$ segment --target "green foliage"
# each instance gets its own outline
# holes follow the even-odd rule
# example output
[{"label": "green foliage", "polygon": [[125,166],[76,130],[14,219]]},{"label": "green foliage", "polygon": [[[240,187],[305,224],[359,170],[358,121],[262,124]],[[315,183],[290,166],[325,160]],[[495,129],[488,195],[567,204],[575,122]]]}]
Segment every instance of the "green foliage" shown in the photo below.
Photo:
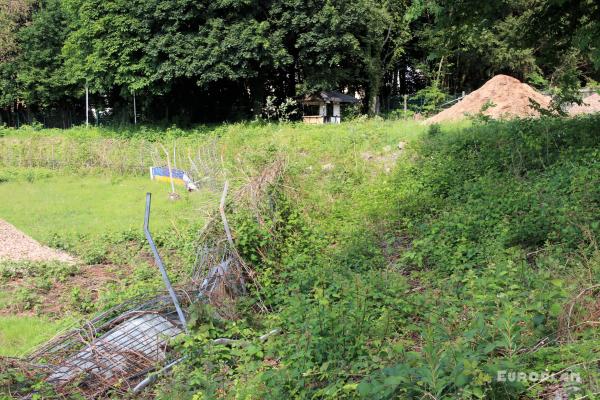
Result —
[{"label": "green foliage", "polygon": [[[198,306],[190,315],[192,334],[172,344],[187,359],[155,389],[158,398],[280,399],[285,398],[354,399],[430,398],[534,398],[553,389],[558,382],[498,382],[499,371],[548,371],[553,374],[569,367],[585,376],[579,393],[590,394],[597,382],[598,331],[588,323],[594,319],[586,302],[568,309],[580,292],[600,279],[598,211],[600,207],[598,116],[573,119],[547,118],[506,122],[480,121],[461,127],[380,121],[317,127],[289,124],[244,124],[201,132],[218,141],[225,165],[253,173],[284,153],[287,161],[287,176],[272,190],[261,221],[257,221],[254,210],[236,209],[228,214],[239,252],[251,267],[260,286],[235,302],[236,321],[222,320],[209,306]],[[53,245],[77,249],[78,254],[101,255],[102,261],[131,267],[130,275],[107,286],[94,306],[101,310],[129,298],[144,296],[160,286],[160,278],[144,253],[140,232],[121,225],[110,235],[54,236]],[[187,221],[176,235],[161,229],[156,238],[175,279],[184,276],[195,255],[191,244],[199,227]],[[69,299],[89,312],[91,305],[85,290],[74,290]],[[82,148],[90,138],[75,130],[62,136],[50,131],[48,137],[82,136]],[[585,292],[577,299],[595,304],[595,293]],[[36,180],[37,185],[63,177],[58,169],[51,178]],[[258,338],[275,327],[282,331],[262,341]],[[89,132],[95,140],[110,133],[104,129]],[[235,339],[233,345],[214,344],[216,338]],[[187,139],[186,131],[171,129],[170,134]],[[269,312],[256,312],[260,297]],[[48,283],[39,279],[35,287],[42,291]],[[25,178],[0,185],[24,184]],[[111,185],[129,181],[112,178]],[[15,138],[11,130],[2,140]],[[12,186],[14,197],[20,186]]]},{"label": "green foliage", "polygon": [[32,262],[22,261],[18,262],[14,261],[2,261],[0,264],[0,280],[5,281],[16,279],[21,279],[34,277],[51,278],[56,281],[64,281],[67,277],[72,276],[78,273],[79,269],[76,265],[58,262]]},{"label": "green foliage", "polygon": [[73,309],[82,313],[89,313],[95,310],[96,306],[92,297],[90,293],[78,287],[73,287],[70,294],[70,304]]},{"label": "green foliage", "polygon": [[273,96],[268,96],[266,100],[266,104],[263,108],[263,114],[267,121],[275,120],[281,122],[287,122],[291,120],[298,112],[298,105],[296,101],[290,98],[287,98],[277,104],[277,99]]},{"label": "green foliage", "polygon": [[39,371],[23,372],[15,362],[14,366],[9,360],[3,362],[2,368],[0,368],[0,400],[7,400],[13,399],[17,396],[31,395],[32,400],[53,399],[64,399],[81,400],[84,398],[80,395],[70,395],[66,396],[57,393],[53,385],[43,381],[44,374]]},{"label": "green foliage", "polygon": [[438,107],[447,99],[447,95],[442,91],[437,83],[427,87],[417,92],[415,96],[423,105],[421,109],[423,111],[426,113],[431,113],[435,111],[438,111]]},{"label": "green foliage", "polygon": [[2,183],[24,181],[31,183],[49,178],[54,175],[51,170],[44,168],[30,168],[26,169],[18,168],[2,168],[0,171],[0,184]]},{"label": "green foliage", "polygon": [[[79,267],[75,265],[58,262],[52,262],[2,261],[0,264],[0,284],[2,284],[2,289],[7,291],[7,297],[0,300],[0,309],[9,310],[16,313],[20,313],[37,310],[44,300],[43,296],[51,290],[55,284],[63,282],[79,273]],[[17,286],[14,290],[10,290],[9,282],[23,282],[26,284]]]},{"label": "green foliage", "polygon": [[410,119],[414,118],[415,112],[411,110],[408,110],[408,108],[405,112],[404,109],[395,109],[390,112],[387,116],[388,118],[395,119]]},{"label": "green foliage", "polygon": [[41,302],[40,297],[31,289],[22,287],[17,289],[14,293],[13,299],[10,304],[12,308],[18,312],[22,312],[32,310]]},{"label": "green foliage", "polygon": [[[218,97],[229,109],[229,115],[220,107],[204,106],[205,110],[231,117],[239,113],[247,117],[250,111],[257,117],[270,91],[274,88],[277,96],[283,98],[296,96],[296,76],[301,77],[298,87],[301,92],[335,88],[347,85],[364,88],[376,95],[389,62],[397,58],[402,50],[392,47],[404,44],[404,26],[391,30],[404,8],[399,4],[381,5],[369,0],[307,4],[299,1],[277,1],[261,4],[255,1],[239,2],[203,2],[162,0],[153,2],[136,1],[135,7],[123,0],[100,1],[92,0],[45,0],[34,10],[31,25],[21,29],[20,64],[0,63],[0,76],[5,77],[5,89],[0,91],[7,99],[2,106],[9,107],[24,96],[28,100],[27,107],[75,107],[69,102],[74,94],[81,95],[84,84],[90,88],[96,108],[104,108],[107,96],[115,106],[123,107],[135,92],[142,98],[140,111],[164,108],[166,120],[173,102],[186,109],[173,120],[189,120],[190,116],[180,115],[198,109],[200,97]],[[192,104],[160,98],[165,94],[186,93],[192,97]],[[44,37],[51,39],[42,52],[39,39]],[[9,80],[16,75],[21,86],[13,88]],[[147,111],[142,115],[157,120]],[[21,67],[15,72],[13,65]]]},{"label": "green foliage", "polygon": [[577,98],[576,90],[585,79],[599,79],[598,6],[594,1],[521,0],[499,1],[489,5],[474,1],[437,0],[409,2],[401,0],[315,1],[291,0],[203,1],[181,0],[131,1],[121,0],[13,0],[0,8],[0,123],[15,126],[36,121],[54,126],[70,126],[85,121],[82,99],[84,87],[90,88],[93,110],[104,112],[99,123],[132,123],[133,96],[136,96],[137,120],[185,124],[192,122],[249,119],[259,117],[270,96],[283,99],[321,90],[344,89],[363,94],[362,111],[370,115],[395,108],[398,96],[418,92],[428,100],[428,113],[440,102],[442,92],[473,90],[495,74],[506,73],[551,88],[557,99],[556,107]]},{"label": "green foliage", "polygon": [[19,28],[27,18],[32,2],[27,0],[19,0],[12,2],[3,2],[0,6],[0,62],[4,62],[13,58],[18,49],[18,45],[16,35]]},{"label": "green foliage", "polygon": [[[248,298],[237,303],[241,319],[233,323],[212,319],[210,309],[200,313],[193,335],[177,346],[188,358],[159,390],[159,398],[321,398],[325,399],[458,398],[469,399],[535,397],[556,383],[499,382],[497,376],[500,371],[560,371],[567,367],[594,363],[599,334],[592,329],[572,330],[573,345],[564,342],[564,318],[569,302],[600,273],[596,245],[600,232],[596,219],[600,204],[598,158],[597,116],[568,121],[555,118],[479,123],[457,132],[435,125],[414,147],[414,163],[400,163],[391,179],[380,176],[376,185],[365,178],[347,181],[353,189],[351,208],[336,202],[332,212],[301,211],[283,190],[274,202],[282,207],[273,219],[261,225],[243,213],[232,219],[237,242],[263,285],[260,293],[272,312],[257,317]],[[599,376],[585,372],[587,381],[575,388],[589,394]],[[244,345],[214,345],[211,340],[220,337],[239,339]],[[276,326],[283,332],[261,343],[256,337]],[[292,164],[290,180],[299,179]],[[565,350],[567,358],[556,356]]]},{"label": "green foliage", "polygon": [[[449,210],[445,208],[433,210],[436,220],[424,227],[411,252],[406,255],[422,266],[432,263],[451,270],[458,268],[477,268],[501,249],[517,246],[533,250],[546,245],[561,245],[575,251],[580,241],[583,230],[591,229],[594,235],[600,232],[593,219],[598,207],[597,193],[594,189],[598,138],[588,133],[596,122],[593,117],[576,121],[565,126],[560,120],[520,121],[505,124],[495,123],[469,129],[458,135],[430,136],[422,146],[424,164],[418,173],[425,181],[423,186],[428,187],[447,204],[462,204],[461,208]],[[582,191],[579,181],[591,184]]]},{"label": "green foliage", "polygon": [[17,95],[29,108],[46,109],[63,105],[68,102],[73,94],[73,88],[68,85],[67,77],[68,75],[64,69],[61,50],[67,34],[68,20],[62,8],[61,1],[57,0],[45,0],[39,10],[33,14],[32,21],[19,31],[19,39],[21,51],[21,55],[18,60],[19,66],[16,77],[20,91]]},{"label": "green foliage", "polygon": [[[598,5],[586,0],[573,2],[551,1],[502,1],[484,5],[474,1],[457,2],[440,0],[428,2],[416,2],[412,7],[412,15],[435,15],[433,19],[427,18],[417,28],[427,50],[423,68],[428,71],[431,81],[445,82],[454,90],[465,90],[465,85],[474,89],[495,74],[507,73],[521,79],[540,75],[546,77],[555,86],[565,88],[564,82],[558,82],[565,76],[577,79],[578,74],[597,74],[597,52],[593,50],[597,28]],[[570,88],[579,86],[579,82],[571,82]]]},{"label": "green foliage", "polygon": [[109,2],[72,0],[64,2],[66,11],[69,15],[69,29],[70,33],[64,42],[62,53],[65,58],[65,68],[73,83],[78,83],[80,88],[86,81],[92,93],[106,93],[114,87],[123,88],[124,94],[128,95],[134,91],[144,89],[150,82],[149,76],[154,72],[150,63],[150,57],[145,56],[151,21],[143,17],[151,15],[151,2],[138,2],[134,8],[130,3],[123,1],[115,1]]}]

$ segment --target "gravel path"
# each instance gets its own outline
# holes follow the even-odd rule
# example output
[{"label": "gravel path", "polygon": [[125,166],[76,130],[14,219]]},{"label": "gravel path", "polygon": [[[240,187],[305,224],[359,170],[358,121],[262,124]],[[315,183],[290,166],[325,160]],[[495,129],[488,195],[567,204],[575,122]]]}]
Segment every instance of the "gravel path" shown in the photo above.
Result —
[{"label": "gravel path", "polygon": [[76,260],[67,253],[44,246],[32,238],[20,231],[12,225],[0,219],[0,260],[23,261],[58,261],[72,263]]}]

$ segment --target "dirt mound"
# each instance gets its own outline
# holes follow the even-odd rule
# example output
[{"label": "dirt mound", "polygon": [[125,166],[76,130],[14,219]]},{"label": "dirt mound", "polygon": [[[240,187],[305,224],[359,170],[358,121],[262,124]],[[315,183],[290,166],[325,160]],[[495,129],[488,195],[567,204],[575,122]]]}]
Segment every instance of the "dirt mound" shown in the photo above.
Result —
[{"label": "dirt mound", "polygon": [[531,107],[530,99],[536,102],[543,108],[548,108],[550,103],[551,98],[538,92],[530,86],[521,82],[517,79],[506,75],[497,75],[484,84],[482,87],[466,96],[455,105],[424,121],[429,124],[447,121],[455,121],[465,118],[465,114],[473,115],[479,113],[489,102],[493,103],[494,107],[489,107],[482,113],[495,119],[502,118],[535,116],[539,113]]},{"label": "dirt mound", "polygon": [[600,94],[595,93],[583,99],[583,105],[575,105],[571,107],[568,111],[569,115],[573,116],[583,114],[588,114],[593,113],[600,112]]},{"label": "dirt mound", "polygon": [[32,238],[23,233],[7,222],[0,220],[0,260],[21,261],[58,261],[70,263],[74,263],[75,259],[67,253],[44,246]]}]

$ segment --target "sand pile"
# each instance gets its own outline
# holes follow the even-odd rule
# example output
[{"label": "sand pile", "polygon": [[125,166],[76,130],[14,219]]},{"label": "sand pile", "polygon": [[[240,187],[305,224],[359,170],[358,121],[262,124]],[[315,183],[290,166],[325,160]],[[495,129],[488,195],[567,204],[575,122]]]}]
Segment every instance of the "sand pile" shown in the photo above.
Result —
[{"label": "sand pile", "polygon": [[568,109],[569,115],[573,116],[583,114],[588,114],[593,113],[600,112],[600,94],[595,93],[583,99],[583,105],[575,105]]},{"label": "sand pile", "polygon": [[70,263],[76,262],[75,259],[68,254],[42,245],[32,238],[26,235],[7,222],[0,220],[0,261],[58,261]]},{"label": "sand pile", "polygon": [[484,84],[482,87],[466,96],[455,105],[426,120],[425,123],[437,123],[445,121],[455,121],[465,118],[465,114],[473,115],[479,113],[489,100],[496,106],[487,108],[487,110],[482,113],[495,119],[502,118],[535,116],[539,114],[530,106],[530,99],[538,103],[543,108],[548,108],[551,98],[538,92],[530,86],[521,82],[517,79],[506,75],[497,75]]}]

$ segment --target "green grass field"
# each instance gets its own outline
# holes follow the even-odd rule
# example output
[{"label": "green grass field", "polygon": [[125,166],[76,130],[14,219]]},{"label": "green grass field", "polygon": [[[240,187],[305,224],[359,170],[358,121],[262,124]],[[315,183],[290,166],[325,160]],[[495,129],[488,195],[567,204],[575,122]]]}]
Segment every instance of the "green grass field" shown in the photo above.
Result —
[{"label": "green grass field", "polygon": [[184,223],[191,218],[199,218],[201,214],[194,212],[205,199],[202,192],[190,194],[179,188],[182,199],[174,202],[167,199],[171,188],[168,184],[150,181],[149,178],[135,177],[114,178],[99,176],[77,176],[68,174],[32,182],[20,181],[0,184],[0,198],[9,200],[0,202],[0,219],[4,219],[38,240],[46,243],[53,234],[91,236],[93,237],[132,229],[141,231],[143,224],[146,192],[153,192],[151,225],[154,230],[162,230],[170,226]]},{"label": "green grass field", "polygon": [[[105,237],[131,230],[142,233],[146,192],[153,192],[151,220],[151,231],[164,232],[176,227],[186,227],[192,222],[201,222],[203,214],[199,210],[210,197],[205,192],[188,193],[178,187],[181,199],[175,202],[168,200],[170,185],[151,181],[146,177],[133,177],[77,176],[67,173],[33,181],[21,180],[0,184],[0,199],[11,199],[0,203],[0,219],[6,220],[34,238],[44,243],[52,243],[52,239],[56,234],[63,241],[67,238],[70,251],[80,252],[81,246],[99,250],[103,252],[119,248],[123,259],[129,262],[135,253],[128,254],[126,246],[109,243],[101,244]],[[14,315],[10,316],[0,316],[0,356],[19,356],[53,336],[64,327],[64,319],[50,319],[45,316]],[[0,308],[7,308],[11,299],[0,293]]]},{"label": "green grass field", "polygon": [[66,325],[66,321],[53,321],[43,317],[29,316],[2,316],[0,319],[0,356],[8,356],[13,357],[22,356],[36,346],[51,338]]}]

